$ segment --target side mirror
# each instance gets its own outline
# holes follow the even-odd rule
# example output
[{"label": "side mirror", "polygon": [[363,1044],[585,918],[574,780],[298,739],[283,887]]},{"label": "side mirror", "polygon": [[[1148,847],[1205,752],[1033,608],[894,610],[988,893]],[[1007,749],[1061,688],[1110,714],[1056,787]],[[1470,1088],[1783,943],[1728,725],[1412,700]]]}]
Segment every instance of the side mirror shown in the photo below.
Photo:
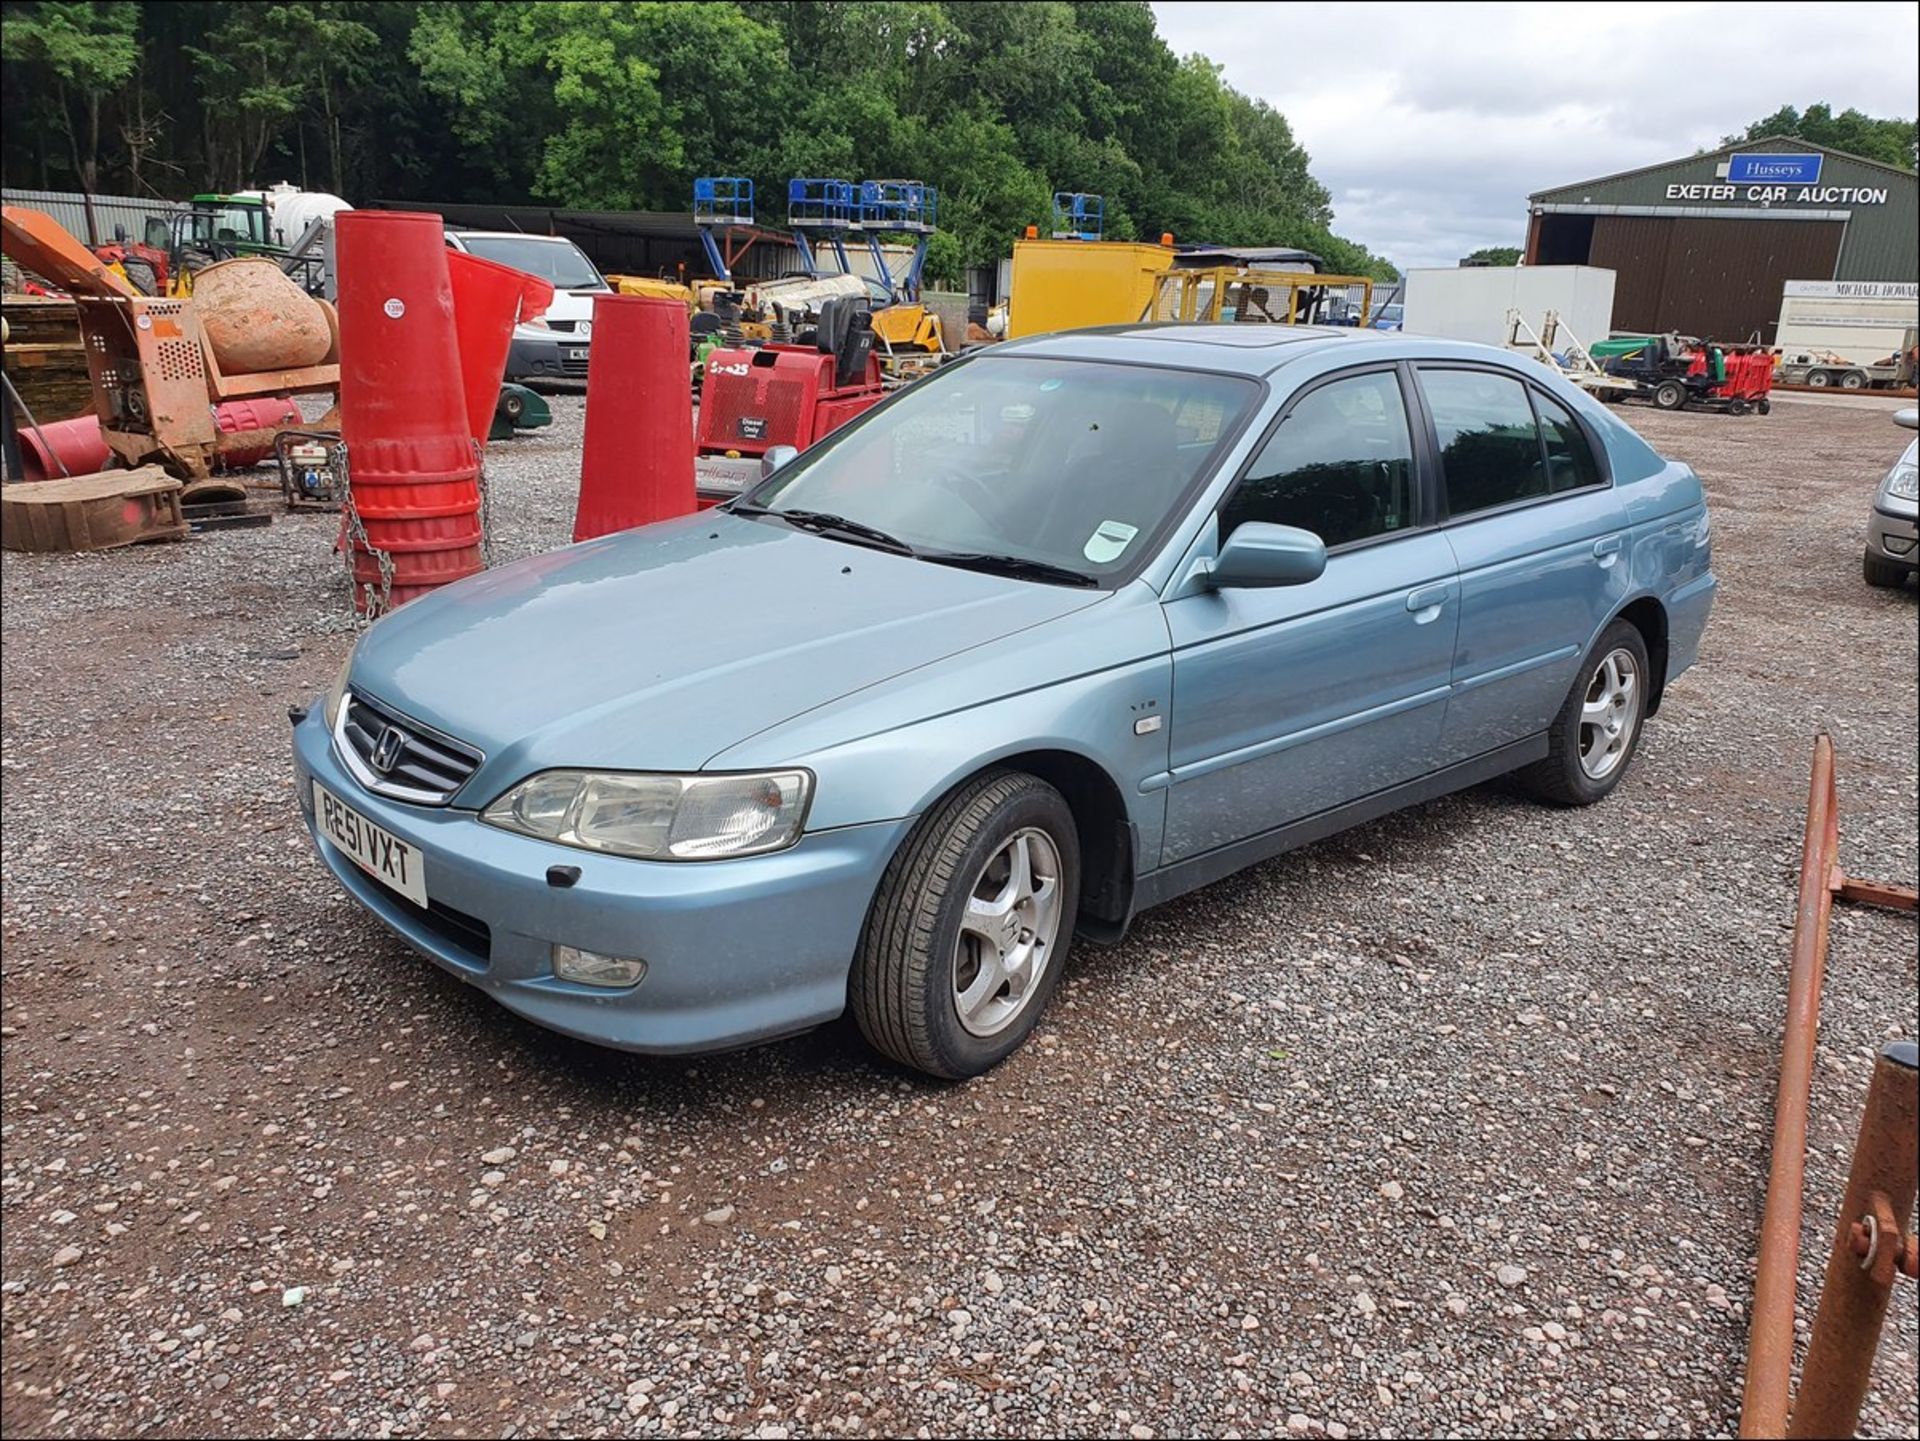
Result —
[{"label": "side mirror", "polygon": [[765,452],[761,461],[761,479],[766,479],[795,459],[800,454],[796,447],[789,445],[775,445]]},{"label": "side mirror", "polygon": [[1218,553],[1206,580],[1210,588],[1260,588],[1296,585],[1310,582],[1323,575],[1328,557],[1323,539],[1303,529],[1262,522],[1246,522],[1236,527]]},{"label": "side mirror", "polygon": [[1911,430],[1920,428],[1920,409],[1909,407],[1893,413],[1892,418],[1895,424]]}]

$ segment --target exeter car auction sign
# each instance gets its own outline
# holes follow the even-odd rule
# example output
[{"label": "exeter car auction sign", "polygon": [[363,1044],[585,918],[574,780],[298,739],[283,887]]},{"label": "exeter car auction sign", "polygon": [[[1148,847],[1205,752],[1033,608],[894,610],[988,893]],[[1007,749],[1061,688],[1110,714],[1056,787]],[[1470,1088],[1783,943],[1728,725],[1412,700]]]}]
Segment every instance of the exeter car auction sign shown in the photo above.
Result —
[{"label": "exeter car auction sign", "polygon": [[1677,183],[1666,186],[1667,200],[1720,201],[1742,200],[1758,204],[1880,205],[1887,202],[1888,190],[1883,187],[1820,186],[1823,157],[1817,153],[1793,154],[1733,154],[1715,168],[1720,183]]}]

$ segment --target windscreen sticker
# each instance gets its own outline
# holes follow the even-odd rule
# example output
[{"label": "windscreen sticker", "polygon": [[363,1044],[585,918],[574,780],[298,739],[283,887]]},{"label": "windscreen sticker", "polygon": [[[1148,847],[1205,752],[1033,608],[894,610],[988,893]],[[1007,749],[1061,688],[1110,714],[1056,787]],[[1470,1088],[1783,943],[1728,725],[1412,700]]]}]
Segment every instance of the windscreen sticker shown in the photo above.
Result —
[{"label": "windscreen sticker", "polygon": [[1083,548],[1083,554],[1090,562],[1105,563],[1118,559],[1138,533],[1138,527],[1114,520],[1106,520],[1101,522]]}]

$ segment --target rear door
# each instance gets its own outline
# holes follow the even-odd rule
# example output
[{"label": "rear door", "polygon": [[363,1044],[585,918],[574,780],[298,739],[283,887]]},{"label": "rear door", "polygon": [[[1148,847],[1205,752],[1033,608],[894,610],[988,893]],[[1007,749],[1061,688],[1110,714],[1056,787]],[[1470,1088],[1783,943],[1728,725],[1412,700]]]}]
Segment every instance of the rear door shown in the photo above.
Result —
[{"label": "rear door", "polygon": [[1290,587],[1212,589],[1179,597],[1165,605],[1174,656],[1170,786],[1163,864],[1218,848],[1419,776],[1435,766],[1448,692],[1458,610],[1453,553],[1437,527],[1420,466],[1405,371],[1389,365],[1337,374],[1314,384],[1290,403],[1222,504],[1216,519],[1222,543],[1237,525],[1254,520],[1295,526],[1318,533],[1330,549],[1326,572],[1314,582]]},{"label": "rear door", "polygon": [[1419,383],[1439,460],[1445,531],[1460,573],[1460,617],[1442,751],[1447,764],[1544,732],[1566,698],[1585,646],[1626,596],[1628,519],[1602,463],[1603,452],[1568,407],[1514,373],[1496,367],[1433,363],[1418,366]]}]

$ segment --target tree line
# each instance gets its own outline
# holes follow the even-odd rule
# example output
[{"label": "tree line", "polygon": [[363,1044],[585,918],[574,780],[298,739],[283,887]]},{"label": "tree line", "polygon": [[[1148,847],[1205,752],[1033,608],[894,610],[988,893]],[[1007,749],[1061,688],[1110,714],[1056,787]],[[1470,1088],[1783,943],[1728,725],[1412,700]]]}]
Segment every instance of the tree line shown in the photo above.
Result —
[{"label": "tree line", "polygon": [[1232,88],[1204,56],[1178,57],[1158,34],[1149,5],[1131,0],[818,0],[808,3],[639,3],[635,0],[253,0],[4,0],[0,170],[8,186],[129,192],[170,198],[290,181],[365,205],[380,199],[543,204],[576,208],[686,210],[695,175],[743,175],[755,180],[763,220],[781,222],[788,177],[919,178],[939,188],[941,230],[930,247],[929,270],[939,280],[1003,256],[1026,225],[1046,227],[1055,190],[1103,194],[1108,237],[1307,247],[1341,271],[1391,277],[1392,265],[1334,232],[1330,198],[1281,112]]}]

